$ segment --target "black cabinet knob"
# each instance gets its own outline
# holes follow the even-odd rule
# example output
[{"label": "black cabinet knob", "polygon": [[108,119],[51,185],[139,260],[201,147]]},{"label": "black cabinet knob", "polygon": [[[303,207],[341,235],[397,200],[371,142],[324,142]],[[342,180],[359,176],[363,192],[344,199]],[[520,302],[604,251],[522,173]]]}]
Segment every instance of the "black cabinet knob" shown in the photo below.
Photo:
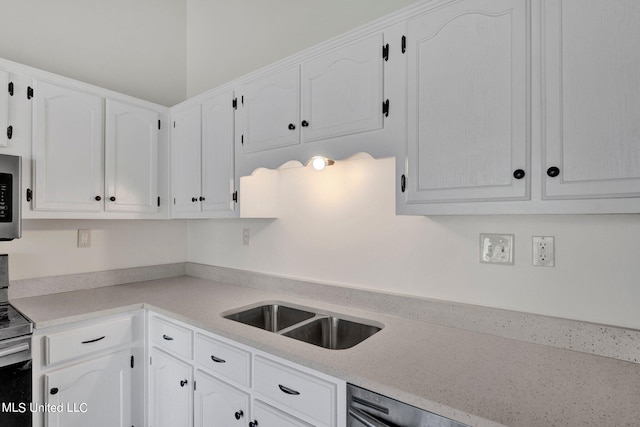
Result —
[{"label": "black cabinet knob", "polygon": [[547,175],[552,178],[555,177],[559,176],[560,172],[560,168],[554,166],[547,169]]},{"label": "black cabinet knob", "polygon": [[301,123],[301,126],[306,127],[310,126],[309,125],[309,122],[305,120],[304,119]]},{"label": "black cabinet knob", "polygon": [[53,387],[55,388],[51,388],[50,390],[50,394],[53,395],[57,394],[59,390],[60,389]]},{"label": "black cabinet knob", "polygon": [[295,125],[291,123],[288,125],[288,129],[291,130],[295,130]]},{"label": "black cabinet knob", "polygon": [[186,380],[181,380],[180,383],[181,387],[185,387],[188,383],[188,381]]},{"label": "black cabinet knob", "polygon": [[525,171],[522,169],[517,169],[513,172],[513,176],[514,178],[519,180],[525,177]]},{"label": "black cabinet knob", "polygon": [[116,201],[116,197],[112,196],[108,199],[112,202],[115,202]]},{"label": "black cabinet knob", "polygon": [[258,427],[258,423],[257,420],[255,420],[249,423],[249,427]]},{"label": "black cabinet knob", "polygon": [[101,201],[102,200],[101,196],[96,196],[95,199],[97,201]]},{"label": "black cabinet knob", "polygon": [[199,201],[205,201],[205,198],[201,196],[199,197]]},{"label": "black cabinet knob", "polygon": [[195,197],[191,197],[193,198],[191,199],[193,203],[197,202],[199,200]]},{"label": "black cabinet knob", "polygon": [[235,416],[236,420],[240,420],[243,416],[244,415],[242,410],[238,410],[240,411],[235,412]]}]

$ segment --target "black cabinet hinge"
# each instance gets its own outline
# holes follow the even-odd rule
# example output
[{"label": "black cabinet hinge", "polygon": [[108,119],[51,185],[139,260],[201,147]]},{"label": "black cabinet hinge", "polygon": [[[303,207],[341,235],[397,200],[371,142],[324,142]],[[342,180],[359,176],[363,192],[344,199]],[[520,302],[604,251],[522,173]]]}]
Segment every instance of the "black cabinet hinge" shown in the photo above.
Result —
[{"label": "black cabinet hinge", "polygon": [[133,370],[135,364],[134,357],[132,354],[130,360],[130,365]]},{"label": "black cabinet hinge", "polygon": [[389,113],[390,103],[388,99],[387,100],[383,102],[383,106],[382,111],[385,117],[388,117],[389,115]]},{"label": "black cabinet hinge", "polygon": [[33,193],[31,189],[29,188],[27,188],[26,191],[26,200],[27,202],[31,202],[32,201]]},{"label": "black cabinet hinge", "polygon": [[193,390],[196,391],[197,389],[197,385],[195,380],[194,379],[193,386]]},{"label": "black cabinet hinge", "polygon": [[161,120],[158,120],[158,130],[161,130]]},{"label": "black cabinet hinge", "polygon": [[244,136],[242,133],[241,138],[241,145],[245,144],[244,143]]},{"label": "black cabinet hinge", "polygon": [[400,181],[401,187],[401,191],[403,194],[406,190],[406,186],[407,182],[406,176],[404,173],[401,177]]},{"label": "black cabinet hinge", "polygon": [[385,61],[388,61],[389,57],[389,45],[387,42],[387,44],[383,46],[382,51],[382,56]]},{"label": "black cabinet hinge", "polygon": [[157,206],[160,207],[161,205],[161,199],[159,195],[157,198]]},{"label": "black cabinet hinge", "polygon": [[406,50],[406,36],[403,35],[401,39],[401,50],[402,54],[405,54]]},{"label": "black cabinet hinge", "polygon": [[9,82],[8,85],[8,92],[10,96],[13,96],[14,94],[14,84],[13,82]]},{"label": "black cabinet hinge", "polygon": [[232,195],[232,200],[237,203],[238,201],[238,193],[239,192],[235,191],[234,192]]},{"label": "black cabinet hinge", "polygon": [[11,125],[7,127],[7,137],[10,141],[11,138],[12,140],[13,128]]},{"label": "black cabinet hinge", "polygon": [[33,88],[29,86],[27,89],[27,99],[32,99],[34,96],[34,92]]},{"label": "black cabinet hinge", "polygon": [[232,105],[233,109],[236,109],[237,111],[237,104],[238,106],[237,100],[238,102],[237,98],[234,98],[232,101]]}]

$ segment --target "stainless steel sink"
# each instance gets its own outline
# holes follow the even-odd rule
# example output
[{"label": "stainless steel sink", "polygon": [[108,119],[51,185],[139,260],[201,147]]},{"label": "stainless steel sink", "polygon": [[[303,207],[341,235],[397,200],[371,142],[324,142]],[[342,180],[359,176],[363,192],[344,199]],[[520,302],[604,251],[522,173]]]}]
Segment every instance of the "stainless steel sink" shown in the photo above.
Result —
[{"label": "stainless steel sink", "polygon": [[294,307],[278,302],[265,302],[258,306],[238,309],[232,312],[222,313],[224,318],[262,329],[328,349],[346,349],[352,347],[373,335],[382,329],[383,325],[378,326],[362,323],[354,319],[348,320],[341,318],[339,314],[317,312],[311,308],[301,307]]},{"label": "stainless steel sink", "polygon": [[223,317],[236,321],[273,332],[277,332],[315,316],[315,313],[279,304],[267,304],[226,315]]},{"label": "stainless steel sink", "polygon": [[306,323],[283,333],[283,335],[318,346],[329,349],[346,349],[352,347],[368,338],[382,329],[379,327],[342,319],[341,318],[329,316],[330,317],[322,317]]}]

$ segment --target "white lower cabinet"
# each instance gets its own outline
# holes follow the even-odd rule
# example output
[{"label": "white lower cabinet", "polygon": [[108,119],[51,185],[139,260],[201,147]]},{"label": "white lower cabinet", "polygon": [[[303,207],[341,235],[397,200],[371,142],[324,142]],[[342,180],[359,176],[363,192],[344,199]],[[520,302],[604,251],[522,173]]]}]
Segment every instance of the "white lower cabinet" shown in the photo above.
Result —
[{"label": "white lower cabinet", "polygon": [[32,339],[33,369],[32,381],[33,391],[33,427],[141,427],[145,426],[144,395],[145,382],[144,345],[144,313],[140,311],[34,331]]},{"label": "white lower cabinet", "polygon": [[133,354],[132,350],[126,350],[52,372],[44,376],[46,403],[51,407],[62,408],[59,412],[46,412],[46,427],[128,427],[134,425],[132,413],[132,384],[133,370],[130,365]]},{"label": "white lower cabinet", "polygon": [[149,389],[150,395],[150,420],[149,425],[155,427],[188,427],[192,425],[192,416],[191,412],[193,383],[191,366],[185,362],[168,355],[154,347],[150,353],[151,360],[150,365],[150,385]]},{"label": "white lower cabinet", "polygon": [[150,346],[149,383],[149,427],[181,427],[185,426],[206,427],[231,427],[235,426],[266,427],[346,427],[346,383],[342,381],[177,321],[154,313],[150,313],[148,341]]}]

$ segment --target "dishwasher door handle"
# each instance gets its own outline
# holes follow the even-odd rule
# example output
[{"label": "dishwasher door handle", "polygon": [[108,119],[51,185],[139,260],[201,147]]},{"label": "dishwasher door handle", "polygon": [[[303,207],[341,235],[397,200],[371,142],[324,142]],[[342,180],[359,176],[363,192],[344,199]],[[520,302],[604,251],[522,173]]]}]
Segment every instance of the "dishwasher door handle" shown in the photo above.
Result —
[{"label": "dishwasher door handle", "polygon": [[367,427],[389,427],[389,426],[363,411],[357,408],[349,407],[348,412],[349,415],[366,426]]}]

